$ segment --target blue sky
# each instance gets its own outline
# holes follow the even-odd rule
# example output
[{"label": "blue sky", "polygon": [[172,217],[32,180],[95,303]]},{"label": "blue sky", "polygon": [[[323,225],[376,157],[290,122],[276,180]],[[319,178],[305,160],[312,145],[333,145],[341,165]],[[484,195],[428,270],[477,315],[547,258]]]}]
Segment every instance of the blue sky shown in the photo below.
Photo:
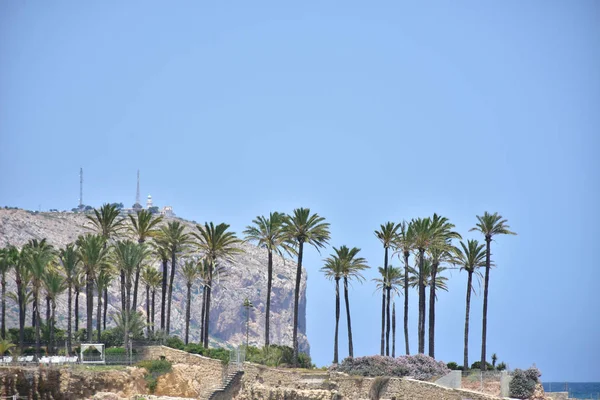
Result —
[{"label": "blue sky", "polygon": [[[332,245],[358,246],[374,269],[383,263],[383,251],[372,232],[382,223],[441,213],[450,219],[465,238],[482,238],[468,231],[485,210],[502,214],[519,236],[498,238],[492,250],[497,267],[491,273],[487,354],[495,353],[512,368],[538,365],[545,380],[600,381],[600,316],[597,289],[600,271],[595,251],[599,238],[600,27],[600,3],[593,1],[472,1],[421,3],[365,2],[243,2],[214,5],[197,2],[54,2],[13,0],[0,2],[0,204],[32,209],[69,209],[78,203],[78,168],[85,170],[85,203],[98,206],[107,201],[134,204],[136,169],[141,169],[142,194],[152,194],[157,205],[172,205],[179,216],[200,221],[228,222],[239,233],[256,215],[308,206],[331,222]],[[314,361],[321,366],[332,361],[334,288],[318,271],[330,247],[321,254],[308,249],[305,262],[308,272],[308,333]],[[437,305],[436,357],[461,363],[466,275],[453,271],[447,293],[440,293]],[[364,285],[354,284],[351,295],[356,356],[378,353],[380,296],[374,294],[373,270]],[[470,360],[479,358],[482,297],[473,297]],[[410,342],[416,350],[416,295],[411,293]],[[347,355],[346,330],[341,323],[340,355]]]}]

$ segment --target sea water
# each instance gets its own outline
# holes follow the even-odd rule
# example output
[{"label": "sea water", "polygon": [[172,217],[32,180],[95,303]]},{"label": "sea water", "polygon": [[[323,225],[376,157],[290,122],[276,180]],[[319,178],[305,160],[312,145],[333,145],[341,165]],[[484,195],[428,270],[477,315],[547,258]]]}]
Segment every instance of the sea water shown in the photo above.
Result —
[{"label": "sea water", "polygon": [[543,382],[544,392],[569,392],[569,398],[580,399],[600,399],[600,382]]}]

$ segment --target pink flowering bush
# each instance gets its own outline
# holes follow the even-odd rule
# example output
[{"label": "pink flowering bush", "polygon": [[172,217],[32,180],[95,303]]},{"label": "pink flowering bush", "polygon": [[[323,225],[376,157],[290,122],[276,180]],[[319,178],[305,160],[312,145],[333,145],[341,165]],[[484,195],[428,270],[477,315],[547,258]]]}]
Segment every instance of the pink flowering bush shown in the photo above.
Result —
[{"label": "pink flowering bush", "polygon": [[370,356],[344,359],[342,363],[331,367],[331,370],[350,374],[370,377],[383,376],[408,377],[420,380],[429,380],[435,377],[440,377],[445,375],[451,371],[444,363],[422,354],[411,356],[401,356],[396,358],[380,356]]}]

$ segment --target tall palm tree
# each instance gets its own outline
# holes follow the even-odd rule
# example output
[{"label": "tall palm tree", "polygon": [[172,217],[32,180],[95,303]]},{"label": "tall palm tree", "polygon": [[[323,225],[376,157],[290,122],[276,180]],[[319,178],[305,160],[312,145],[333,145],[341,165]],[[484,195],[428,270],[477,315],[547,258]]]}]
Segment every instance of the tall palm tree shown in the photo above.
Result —
[{"label": "tall palm tree", "polygon": [[2,339],[6,339],[6,288],[7,284],[6,277],[12,266],[9,249],[8,248],[0,249],[0,285],[2,286],[1,293],[1,311],[0,336]]},{"label": "tall palm tree", "polygon": [[61,264],[65,279],[65,283],[67,287],[67,305],[68,309],[67,314],[67,351],[70,355],[72,352],[72,290],[75,285],[76,287],[76,282],[79,272],[79,266],[80,262],[77,250],[74,244],[70,243],[63,249],[61,249],[59,255]]},{"label": "tall palm tree", "polygon": [[206,297],[210,271],[211,267],[211,262],[206,257],[201,260],[199,265],[200,275],[200,280],[202,284],[202,301],[201,314],[200,333],[200,337],[204,339],[204,325],[206,310]]},{"label": "tall palm tree", "polygon": [[28,249],[27,245],[20,250],[13,246],[8,247],[9,257],[12,263],[14,272],[14,276],[16,287],[16,294],[12,293],[8,295],[14,295],[19,309],[19,345],[21,353],[24,349],[24,340],[25,324],[27,307],[31,294],[28,285],[31,275],[25,260]]},{"label": "tall palm tree", "polygon": [[235,232],[228,231],[229,225],[225,223],[221,223],[215,226],[212,222],[201,225],[196,225],[197,231],[191,234],[197,239],[196,245],[210,263],[206,288],[205,311],[205,318],[203,322],[203,343],[205,348],[208,348],[209,339],[210,319],[210,309],[211,295],[213,280],[213,275],[218,261],[232,261],[234,255],[244,251],[239,247],[243,241],[236,237]]},{"label": "tall palm tree", "polygon": [[166,334],[170,333],[171,308],[172,300],[173,285],[177,263],[177,255],[184,250],[186,246],[190,243],[191,239],[190,235],[185,232],[185,227],[180,221],[171,221],[166,226],[162,226],[160,232],[161,239],[167,242],[171,260],[171,267],[168,291],[166,322]]},{"label": "tall palm tree", "polygon": [[430,247],[429,252],[432,261],[430,275],[431,273],[431,279],[429,303],[429,356],[435,358],[435,321],[436,277],[441,265],[450,261],[452,257],[451,251],[453,248],[451,242],[452,239],[461,239],[461,235],[454,231],[454,224],[450,223],[447,218],[434,214],[432,221],[432,225],[435,232],[436,238]]},{"label": "tall palm tree", "polygon": [[294,301],[293,338],[293,363],[296,367],[298,363],[298,341],[297,337],[298,325],[298,307],[302,269],[303,249],[305,243],[314,247],[318,250],[326,245],[330,238],[329,225],[324,218],[315,213],[311,215],[310,209],[306,208],[298,208],[294,210],[292,215],[286,215],[284,221],[284,231],[287,237],[293,244],[297,251],[298,256],[297,261],[296,282],[295,286]]},{"label": "tall palm tree", "polygon": [[131,364],[132,349],[130,345],[130,338],[142,332],[145,327],[142,314],[131,310],[123,309],[112,315],[114,321],[116,326],[115,329],[123,335],[123,346],[126,350],[129,364]]},{"label": "tall palm tree", "polygon": [[162,264],[162,270],[161,279],[162,283],[161,288],[161,326],[160,324],[161,331],[165,332],[166,314],[166,298],[167,294],[168,274],[168,262],[170,257],[170,253],[169,244],[166,240],[159,235],[153,243],[153,249],[156,255],[160,260]]},{"label": "tall palm tree", "polygon": [[486,262],[484,286],[483,320],[482,337],[481,367],[482,371],[486,371],[486,351],[487,329],[487,315],[488,299],[489,277],[491,262],[490,258],[491,254],[491,250],[490,248],[493,237],[499,235],[516,235],[516,233],[511,231],[507,223],[507,220],[497,213],[491,214],[486,211],[483,216],[477,216],[478,222],[474,228],[470,229],[470,231],[479,231],[484,235],[486,243]]},{"label": "tall palm tree", "polygon": [[[86,215],[91,227],[105,239],[104,247],[106,248],[111,238],[115,235],[122,231],[125,227],[124,223],[125,219],[120,216],[120,210],[116,204],[112,204],[105,203],[98,209],[93,209],[94,215]],[[106,315],[108,303],[108,286],[104,290],[104,326],[106,326]],[[98,317],[101,318],[100,314]]]},{"label": "tall palm tree", "polygon": [[47,322],[47,326],[49,331],[49,335],[48,352],[53,355],[55,351],[54,339],[55,335],[56,311],[56,298],[67,289],[67,281],[64,276],[61,275],[59,270],[55,268],[52,268],[45,273],[43,280],[47,295],[51,303],[51,315]]},{"label": "tall palm tree", "polygon": [[287,244],[287,238],[283,230],[284,214],[272,211],[267,219],[263,216],[258,216],[252,221],[253,225],[247,227],[244,233],[247,241],[256,242],[257,246],[266,249],[268,254],[267,275],[267,294],[265,318],[265,346],[268,347],[270,343],[270,310],[272,286],[273,264],[273,252],[283,257],[282,249],[289,254],[294,250]]},{"label": "tall palm tree", "polygon": [[120,290],[124,291],[125,305],[125,310],[135,310],[132,306],[132,289],[134,276],[138,268],[144,261],[148,254],[147,248],[144,243],[137,243],[130,240],[123,241],[119,241],[114,244],[113,251],[111,255],[111,260],[115,268],[120,271],[121,276],[125,275],[125,287]]},{"label": "tall palm tree", "polygon": [[419,218],[411,220],[411,225],[413,229],[413,247],[417,250],[418,272],[418,293],[419,297],[418,306],[419,311],[418,326],[418,353],[424,354],[425,344],[425,287],[424,280],[425,276],[423,271],[425,258],[425,252],[431,245],[435,237],[435,233],[432,227],[431,219],[427,217],[428,218]]},{"label": "tall palm tree", "polygon": [[[79,295],[82,289],[86,287],[86,275],[84,269],[80,268],[77,275],[73,281],[73,287],[75,296],[74,305],[74,332],[78,332],[79,328]],[[78,256],[79,258],[79,251]]]},{"label": "tall palm tree", "polygon": [[465,369],[468,369],[468,348],[469,326],[471,292],[475,290],[472,283],[473,274],[481,275],[478,268],[485,267],[486,253],[484,244],[479,244],[477,240],[468,240],[466,245],[462,240],[459,247],[454,248],[454,254],[453,263],[460,266],[460,270],[465,270],[468,274],[466,300],[466,311],[464,337],[464,356],[463,365]]},{"label": "tall palm tree", "polygon": [[404,221],[400,224],[400,228],[398,234],[396,246],[398,252],[403,256],[404,262],[404,325],[405,347],[406,356],[410,354],[408,330],[408,315],[409,293],[408,291],[409,287],[409,258],[411,253],[414,249],[414,239],[413,237],[414,233],[413,228],[411,223],[407,223]]},{"label": "tall palm tree", "polygon": [[[102,268],[108,263],[108,250],[105,246],[106,241],[105,238],[99,235],[87,234],[84,236],[80,236],[77,241],[79,255],[86,278],[86,293],[87,341],[92,343],[92,337],[93,327],[92,323],[93,313],[93,288],[97,277],[100,273]],[[100,312],[97,318],[100,319]]]},{"label": "tall palm tree", "polygon": [[355,279],[360,282],[364,281],[361,271],[369,268],[364,258],[357,256],[361,249],[354,247],[350,249],[346,246],[342,246],[338,249],[334,248],[335,253],[342,263],[342,274],[344,282],[344,294],[346,310],[349,352],[349,357],[353,357],[353,344],[350,311],[348,287],[348,283],[350,279]]},{"label": "tall palm tree", "polygon": [[[162,279],[160,272],[151,265],[147,265],[143,271],[142,278],[147,287],[150,293],[146,293],[151,305],[147,308],[147,321],[148,331],[154,332],[155,303],[155,298],[156,290],[160,288]],[[147,335],[150,337],[150,334]]]},{"label": "tall palm tree", "polygon": [[43,285],[43,279],[46,273],[50,263],[55,259],[55,252],[53,248],[45,242],[45,239],[39,242],[33,240],[28,243],[28,249],[25,256],[25,262],[31,274],[31,279],[33,299],[33,311],[35,315],[36,356],[39,357],[41,348],[40,337],[40,314],[39,309],[40,291]]},{"label": "tall palm tree", "polygon": [[[98,342],[101,342],[102,324],[102,312],[106,313],[106,308],[103,308],[103,295],[106,303],[106,296],[104,296],[105,292],[110,285],[114,277],[115,271],[108,263],[101,267],[99,272],[96,277],[96,284],[98,296],[97,317],[97,338]],[[106,322],[106,315],[104,319],[104,325]]]},{"label": "tall palm tree", "polygon": [[[384,249],[384,271],[387,271],[388,267],[388,251],[394,244],[398,236],[398,232],[402,225],[388,221],[384,224],[380,225],[380,230],[376,230],[374,233],[378,239],[382,242]],[[389,344],[390,324],[389,305],[386,307],[386,294],[383,290],[382,297],[382,319],[381,342],[381,356],[385,355],[389,356]],[[386,309],[387,307],[387,324],[386,321]],[[389,297],[387,301],[389,303]]]},{"label": "tall palm tree", "polygon": [[184,278],[186,283],[187,293],[186,313],[185,324],[185,344],[187,345],[189,341],[189,324],[191,316],[191,293],[192,287],[197,281],[201,274],[201,264],[197,261],[192,260],[188,260],[183,263],[182,270],[182,274]]},{"label": "tall palm tree", "polygon": [[373,279],[374,283],[375,281],[377,290],[382,290],[391,300],[391,291],[396,295],[401,295],[401,289],[404,286],[402,269],[394,267],[390,265],[387,271],[383,268],[379,266],[378,270],[381,277]]},{"label": "tall palm tree", "polygon": [[[136,237],[139,243],[145,243],[147,239],[155,236],[158,232],[158,225],[163,221],[163,216],[157,216],[148,210],[142,209],[137,212],[135,218],[133,215],[129,215],[131,223],[130,230]],[[141,266],[140,264],[135,271],[135,279],[133,289],[133,310],[137,309],[137,305],[138,289]]]},{"label": "tall palm tree", "polygon": [[395,302],[393,302],[392,307],[392,358],[395,358],[395,349],[396,331],[396,319],[395,306]]},{"label": "tall palm tree", "polygon": [[325,263],[321,270],[329,280],[335,280],[335,308],[336,312],[335,317],[334,346],[333,364],[338,364],[338,335],[339,329],[340,307],[340,297],[339,282],[342,276],[342,264],[340,259],[334,253],[331,256],[324,260]]}]

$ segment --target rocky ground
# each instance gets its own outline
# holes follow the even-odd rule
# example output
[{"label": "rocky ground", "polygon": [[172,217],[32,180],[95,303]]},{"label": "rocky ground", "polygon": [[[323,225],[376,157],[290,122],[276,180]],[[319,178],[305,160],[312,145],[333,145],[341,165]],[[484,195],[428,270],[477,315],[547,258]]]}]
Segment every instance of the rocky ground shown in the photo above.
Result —
[{"label": "rocky ground", "polygon": [[[267,256],[266,251],[250,244],[242,244],[243,253],[235,257],[233,263],[223,263],[227,274],[219,278],[213,292],[210,332],[213,340],[230,345],[237,345],[245,341],[245,310],[242,305],[247,296],[254,305],[250,315],[250,344],[264,344],[265,309],[267,280]],[[58,248],[76,240],[79,235],[92,231],[84,215],[71,213],[42,213],[13,209],[0,209],[0,249],[10,244],[20,247],[30,239],[46,239]],[[271,312],[271,343],[292,346],[293,297],[295,281],[296,263],[274,255],[274,270]],[[175,334],[182,334],[185,327],[185,285],[181,276],[176,275],[173,302],[171,330]],[[305,335],[306,327],[306,271],[303,271],[299,309],[299,333],[300,349],[308,353],[309,345]],[[193,289],[192,314],[190,325],[191,341],[197,341],[199,336],[199,325],[201,306],[201,290],[197,287]],[[109,315],[115,312],[120,305],[118,286],[115,281],[109,292]],[[59,328],[66,326],[66,295],[59,298],[57,311]],[[10,327],[17,325],[17,307],[8,299],[8,323]],[[140,291],[139,311],[145,312],[145,290]],[[84,315],[85,294],[80,296],[80,315]],[[196,229],[191,221],[180,220],[192,231]],[[9,279],[9,291],[14,290],[14,280],[11,275]],[[155,319],[160,320],[158,300]],[[41,306],[41,314],[45,314],[45,305]],[[157,293],[157,300],[161,297]]]}]

